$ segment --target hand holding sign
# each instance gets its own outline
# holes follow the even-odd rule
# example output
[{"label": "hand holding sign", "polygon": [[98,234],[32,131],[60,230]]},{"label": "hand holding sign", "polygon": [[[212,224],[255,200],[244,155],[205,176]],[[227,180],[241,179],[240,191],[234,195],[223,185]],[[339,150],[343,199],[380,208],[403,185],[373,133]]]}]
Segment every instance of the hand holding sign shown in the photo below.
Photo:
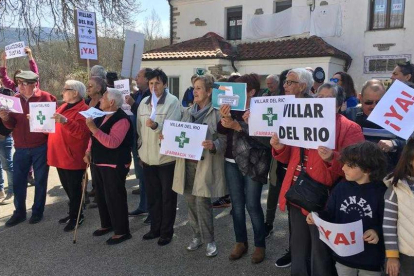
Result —
[{"label": "hand holding sign", "polygon": [[202,145],[204,149],[210,150],[214,150],[215,148],[215,146],[212,140],[206,140],[202,142]]},{"label": "hand holding sign", "polygon": [[280,142],[279,138],[277,134],[275,134],[271,137],[270,141],[270,145],[276,150],[282,150],[285,145],[281,143]]},{"label": "hand holding sign", "polygon": [[319,146],[317,150],[319,155],[323,161],[328,162],[330,162],[332,159],[334,154],[333,150],[323,146]]}]

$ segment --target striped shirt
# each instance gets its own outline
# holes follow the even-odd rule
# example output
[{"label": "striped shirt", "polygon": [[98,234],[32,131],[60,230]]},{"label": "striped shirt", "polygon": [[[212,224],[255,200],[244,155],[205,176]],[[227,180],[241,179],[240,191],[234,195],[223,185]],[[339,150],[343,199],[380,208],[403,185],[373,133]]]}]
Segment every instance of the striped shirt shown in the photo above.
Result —
[{"label": "striped shirt", "polygon": [[[399,248],[398,245],[397,223],[398,219],[398,199],[392,185],[387,190],[384,197],[385,199],[384,212],[383,229],[383,233],[386,252],[386,257],[398,257]],[[409,181],[408,183],[411,190],[414,194],[414,182]]]}]

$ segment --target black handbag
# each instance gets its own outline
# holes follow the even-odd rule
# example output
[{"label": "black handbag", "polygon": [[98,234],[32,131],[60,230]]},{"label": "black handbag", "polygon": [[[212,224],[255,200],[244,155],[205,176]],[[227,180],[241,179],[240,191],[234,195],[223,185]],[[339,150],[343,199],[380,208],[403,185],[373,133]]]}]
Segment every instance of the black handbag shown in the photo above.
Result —
[{"label": "black handbag", "polygon": [[296,205],[301,207],[309,212],[315,211],[314,212],[320,211],[324,209],[329,196],[329,191],[328,187],[312,179],[303,169],[304,149],[300,147],[301,153],[301,171],[294,185],[290,187],[285,196],[288,201]]}]

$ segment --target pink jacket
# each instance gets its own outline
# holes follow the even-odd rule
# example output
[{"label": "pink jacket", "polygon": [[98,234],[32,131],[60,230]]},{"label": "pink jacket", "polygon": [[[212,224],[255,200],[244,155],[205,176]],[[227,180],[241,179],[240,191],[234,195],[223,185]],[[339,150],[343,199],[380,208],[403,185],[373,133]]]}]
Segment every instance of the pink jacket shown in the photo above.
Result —
[{"label": "pink jacket", "polygon": [[[17,92],[17,86],[14,82],[14,80],[10,79],[7,73],[7,68],[5,67],[0,67],[0,76],[2,80],[4,87],[8,88],[14,91],[15,92]],[[39,75],[39,73],[37,65],[34,59],[30,60],[29,61],[30,70]],[[39,82],[38,81],[37,86],[39,89]]]}]

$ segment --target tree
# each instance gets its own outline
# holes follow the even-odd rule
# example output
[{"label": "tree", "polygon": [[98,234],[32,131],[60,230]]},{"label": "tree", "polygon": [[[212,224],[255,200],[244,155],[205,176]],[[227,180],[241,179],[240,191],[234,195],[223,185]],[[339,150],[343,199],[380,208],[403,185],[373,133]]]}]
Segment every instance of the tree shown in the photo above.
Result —
[{"label": "tree", "polygon": [[142,26],[142,30],[145,36],[145,45],[144,52],[152,49],[168,45],[168,43],[164,42],[168,40],[167,39],[162,37],[163,27],[162,29],[161,21],[159,16],[154,9],[153,9],[150,16],[145,17],[145,23],[143,27]]},{"label": "tree", "polygon": [[74,13],[75,9],[81,9],[96,12],[97,20],[101,30],[106,30],[110,29],[116,32],[118,27],[121,32],[123,28],[134,25],[134,21],[133,17],[140,12],[140,3],[134,0],[73,0],[67,1],[45,0],[0,0],[0,15],[1,21],[0,29],[5,28],[15,27],[19,28],[19,37],[26,37],[28,42],[33,42],[39,45],[44,27],[51,27],[49,35],[63,35],[67,42],[70,43],[70,39],[74,33]]}]

